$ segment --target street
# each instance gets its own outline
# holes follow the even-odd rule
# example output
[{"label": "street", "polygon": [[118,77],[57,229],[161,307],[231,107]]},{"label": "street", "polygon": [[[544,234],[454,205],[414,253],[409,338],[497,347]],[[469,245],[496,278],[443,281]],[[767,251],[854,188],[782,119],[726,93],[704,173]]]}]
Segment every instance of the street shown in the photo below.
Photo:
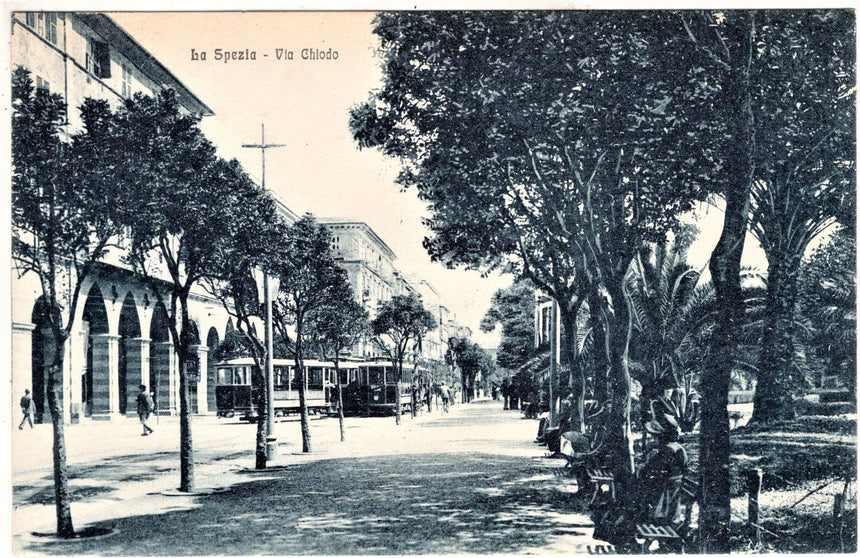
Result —
[{"label": "street", "polygon": [[276,425],[280,453],[267,471],[253,470],[254,425],[210,417],[193,417],[197,496],[179,495],[178,419],[161,417],[152,436],[141,437],[139,423],[131,419],[114,423],[91,423],[67,427],[74,527],[109,527],[111,534],[65,542],[48,535],[55,529],[50,459],[50,425],[13,433],[13,551],[20,555],[93,555],[476,554],[565,554],[607,552],[606,545],[591,538],[592,526],[581,499],[572,498],[576,482],[561,473],[562,460],[545,458],[547,448],[533,444],[537,422],[523,419],[519,411],[504,411],[500,401],[481,400],[454,406],[448,414],[425,412],[414,419],[407,414],[398,428],[393,417],[346,418],[346,442],[339,442],[338,421],[333,418],[312,419],[313,453],[302,455],[298,418],[281,419]]}]

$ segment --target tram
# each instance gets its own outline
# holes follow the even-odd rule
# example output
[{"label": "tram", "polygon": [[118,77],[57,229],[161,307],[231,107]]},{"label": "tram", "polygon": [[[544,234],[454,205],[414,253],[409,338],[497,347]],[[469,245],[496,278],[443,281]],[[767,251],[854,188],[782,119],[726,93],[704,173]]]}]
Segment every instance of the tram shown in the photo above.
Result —
[{"label": "tram", "polygon": [[[242,420],[256,420],[258,415],[255,403],[258,386],[253,386],[253,374],[256,364],[253,358],[247,357],[216,363],[216,395],[217,417],[231,418],[238,415]],[[308,411],[313,414],[333,413],[336,409],[336,393],[333,389],[335,380],[334,363],[309,359],[304,359],[306,373],[305,395]],[[287,359],[275,359],[273,363],[274,373],[274,417],[284,416],[301,411],[299,397],[300,380],[294,361]],[[357,364],[346,362],[339,364],[341,379],[348,381],[357,376]]]},{"label": "tram", "polygon": [[390,363],[378,362],[369,363],[359,363],[355,380],[344,387],[343,396],[345,413],[350,414],[370,415],[381,414],[393,414],[396,409],[396,402],[397,390],[400,389],[401,407],[401,412],[411,411],[412,402],[412,368],[404,365],[403,376],[400,382],[396,381],[393,367]]}]

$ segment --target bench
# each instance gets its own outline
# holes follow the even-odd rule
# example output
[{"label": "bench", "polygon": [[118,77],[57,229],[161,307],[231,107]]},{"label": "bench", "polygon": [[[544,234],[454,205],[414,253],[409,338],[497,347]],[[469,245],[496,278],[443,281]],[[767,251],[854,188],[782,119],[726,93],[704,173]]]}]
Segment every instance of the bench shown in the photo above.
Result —
[{"label": "bench", "polygon": [[600,468],[586,468],[586,475],[589,482],[595,487],[591,498],[588,505],[593,505],[605,485],[609,494],[610,500],[615,500],[615,486],[614,475],[611,470]]},{"label": "bench", "polygon": [[[648,553],[652,544],[657,541],[661,550],[668,549],[674,552],[683,553],[691,541],[690,536],[695,530],[691,528],[693,507],[698,501],[699,486],[697,475],[693,472],[689,472],[683,476],[677,488],[672,494],[667,506],[669,511],[667,517],[646,522],[636,524],[636,540],[641,546],[642,553]],[[674,519],[682,512],[682,518],[679,522]]]}]

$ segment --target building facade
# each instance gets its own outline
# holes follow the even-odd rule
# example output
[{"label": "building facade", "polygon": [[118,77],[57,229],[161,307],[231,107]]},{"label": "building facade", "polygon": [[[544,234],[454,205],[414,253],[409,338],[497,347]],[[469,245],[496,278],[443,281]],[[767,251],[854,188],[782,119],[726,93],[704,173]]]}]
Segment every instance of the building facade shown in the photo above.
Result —
[{"label": "building facade", "polygon": [[[446,306],[442,302],[440,293],[426,280],[416,276],[403,274],[395,266],[396,255],[367,223],[356,220],[333,218],[318,218],[319,222],[325,225],[330,233],[332,254],[339,266],[346,271],[357,301],[367,310],[371,320],[375,317],[378,306],[396,295],[415,294],[420,297],[425,308],[433,314],[437,327],[422,341],[422,359],[431,361],[444,362],[449,337],[459,335],[463,333]],[[384,358],[384,354],[368,340],[354,348],[351,356],[358,358]]]},{"label": "building facade", "polygon": [[[126,415],[136,417],[137,385],[144,383],[155,392],[159,413],[177,414],[179,405],[177,360],[168,329],[167,314],[155,297],[122,262],[120,251],[106,255],[97,271],[83,283],[72,334],[65,348],[62,404],[66,421],[73,423],[89,418],[118,419]],[[68,137],[82,128],[78,108],[86,98],[106,99],[113,108],[138,91],[152,95],[167,86],[175,91],[184,112],[205,117],[214,113],[167,69],[110,18],[102,14],[24,12],[11,14],[11,67],[23,66],[29,70],[35,86],[63,96],[69,108],[64,132]],[[37,276],[12,270],[12,389],[16,397],[29,388],[33,394],[37,421],[50,422],[46,393],[45,363],[54,351],[43,318],[46,306]],[[229,316],[220,304],[200,290],[191,293],[190,312],[198,333],[195,348],[201,367],[190,390],[192,413],[206,413],[215,410],[214,376],[208,372],[212,362],[211,351],[223,338],[229,326]]]}]

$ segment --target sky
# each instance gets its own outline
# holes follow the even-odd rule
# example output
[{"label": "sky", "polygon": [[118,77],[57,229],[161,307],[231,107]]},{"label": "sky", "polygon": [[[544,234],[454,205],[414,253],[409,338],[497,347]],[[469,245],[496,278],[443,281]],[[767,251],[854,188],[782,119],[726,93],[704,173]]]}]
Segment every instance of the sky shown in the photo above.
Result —
[{"label": "sky", "polygon": [[[473,339],[486,347],[497,346],[498,334],[483,334],[478,327],[495,291],[512,283],[511,276],[481,277],[477,271],[449,270],[432,262],[420,243],[428,233],[421,220],[429,214],[413,189],[405,192],[395,182],[399,164],[374,150],[359,150],[348,129],[349,108],[367,99],[371,91],[382,86],[371,12],[129,12],[108,14],[216,113],[202,120],[201,127],[223,158],[237,158],[252,177],[261,180],[261,150],[245,148],[241,144],[259,144],[264,123],[266,144],[286,144],[266,151],[266,186],[278,194],[293,211],[300,215],[308,211],[318,217],[341,217],[366,221],[397,255],[395,264],[400,271],[427,279],[440,293],[442,300],[459,322],[473,330]],[[243,53],[245,60],[226,60],[225,52]],[[310,51],[322,52],[326,58],[311,59]]]}]

